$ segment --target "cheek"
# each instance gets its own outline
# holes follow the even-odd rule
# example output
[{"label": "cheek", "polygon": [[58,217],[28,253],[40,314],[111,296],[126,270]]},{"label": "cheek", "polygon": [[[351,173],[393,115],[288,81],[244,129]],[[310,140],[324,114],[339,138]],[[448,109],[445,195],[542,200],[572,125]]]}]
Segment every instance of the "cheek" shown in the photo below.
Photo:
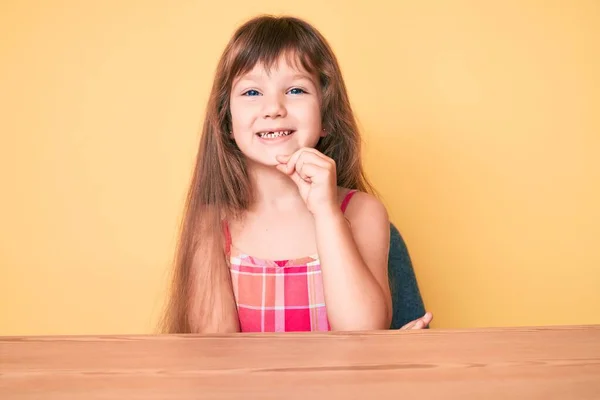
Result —
[{"label": "cheek", "polygon": [[321,123],[321,113],[319,103],[313,102],[306,104],[302,105],[302,107],[298,107],[296,116],[299,122],[300,120],[306,128],[315,129],[320,129]]},{"label": "cheek", "polygon": [[244,128],[244,119],[245,121],[244,109],[241,105],[237,104],[234,100],[230,104],[231,124],[230,129],[231,130],[230,135],[234,140],[238,146],[244,147],[243,142],[244,134],[243,136]]},{"label": "cheek", "polygon": [[299,126],[304,132],[302,135],[298,136],[298,144],[303,147],[315,147],[321,137],[322,129],[320,105],[316,103],[308,103],[297,109],[297,113],[295,116]]},{"label": "cheek", "polygon": [[231,101],[230,105],[231,123],[231,127],[235,135],[236,134],[240,134],[247,131],[252,128],[252,124],[254,117],[254,112],[252,107],[246,104],[241,104],[238,102]]},{"label": "cheek", "polygon": [[243,118],[243,108],[236,102],[232,101],[230,104],[230,108],[231,120],[232,126],[234,127],[240,124],[240,123]]}]

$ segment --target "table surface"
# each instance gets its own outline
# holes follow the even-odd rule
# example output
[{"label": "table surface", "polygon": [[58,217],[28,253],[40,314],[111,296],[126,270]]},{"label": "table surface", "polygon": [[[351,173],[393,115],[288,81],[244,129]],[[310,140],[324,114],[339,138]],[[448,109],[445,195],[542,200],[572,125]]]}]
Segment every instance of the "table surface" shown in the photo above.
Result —
[{"label": "table surface", "polygon": [[411,398],[544,399],[600,399],[600,325],[588,326],[541,327],[456,330],[393,331],[344,333],[307,333],[212,335],[60,336],[0,337],[0,399],[281,399],[334,398],[347,399]]}]

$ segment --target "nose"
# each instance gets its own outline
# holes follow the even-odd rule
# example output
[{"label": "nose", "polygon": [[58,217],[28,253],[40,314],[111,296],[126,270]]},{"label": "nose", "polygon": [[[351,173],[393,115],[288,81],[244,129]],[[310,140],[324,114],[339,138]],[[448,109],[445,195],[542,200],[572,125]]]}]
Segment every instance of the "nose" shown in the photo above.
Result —
[{"label": "nose", "polygon": [[285,99],[280,95],[275,94],[268,96],[264,96],[263,115],[264,118],[281,118],[287,116],[287,111],[285,105]]}]

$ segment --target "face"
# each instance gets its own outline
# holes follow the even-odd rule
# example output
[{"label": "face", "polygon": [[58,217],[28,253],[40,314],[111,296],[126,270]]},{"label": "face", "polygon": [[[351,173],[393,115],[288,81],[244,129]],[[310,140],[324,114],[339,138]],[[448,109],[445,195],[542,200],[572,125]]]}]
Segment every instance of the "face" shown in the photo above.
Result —
[{"label": "face", "polygon": [[233,84],[230,101],[230,109],[232,121],[232,135],[238,146],[248,160],[259,164],[272,166],[277,164],[276,155],[289,155],[303,147],[315,147],[320,137],[324,135],[321,124],[320,99],[320,89],[314,77],[303,69],[289,65],[285,58],[281,58],[268,72],[262,65],[256,65],[251,71],[235,80]]}]

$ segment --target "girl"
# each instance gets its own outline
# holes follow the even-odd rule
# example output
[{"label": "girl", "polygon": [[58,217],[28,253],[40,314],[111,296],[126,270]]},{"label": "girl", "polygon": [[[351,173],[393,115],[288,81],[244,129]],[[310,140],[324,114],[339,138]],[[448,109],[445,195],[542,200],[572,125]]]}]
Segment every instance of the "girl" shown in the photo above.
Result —
[{"label": "girl", "polygon": [[368,330],[389,328],[392,308],[387,273],[389,238],[389,219],[385,208],[371,193],[371,188],[364,175],[360,158],[360,137],[337,60],[325,39],[309,24],[296,18],[263,16],[249,21],[236,31],[221,57],[207,108],[199,150],[185,209],[170,297],[163,323],[166,333],[208,333],[266,331]]}]

